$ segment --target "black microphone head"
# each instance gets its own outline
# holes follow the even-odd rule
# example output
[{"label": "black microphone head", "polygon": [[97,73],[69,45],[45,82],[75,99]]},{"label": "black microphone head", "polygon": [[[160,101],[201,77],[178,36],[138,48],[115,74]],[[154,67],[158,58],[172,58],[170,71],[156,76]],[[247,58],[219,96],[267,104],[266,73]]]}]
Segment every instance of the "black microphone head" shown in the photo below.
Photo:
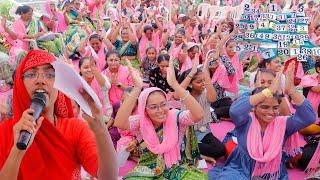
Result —
[{"label": "black microphone head", "polygon": [[43,107],[47,106],[46,105],[46,95],[45,97],[44,93],[36,92],[38,93],[36,93],[32,96],[31,103],[35,103],[39,104]]}]

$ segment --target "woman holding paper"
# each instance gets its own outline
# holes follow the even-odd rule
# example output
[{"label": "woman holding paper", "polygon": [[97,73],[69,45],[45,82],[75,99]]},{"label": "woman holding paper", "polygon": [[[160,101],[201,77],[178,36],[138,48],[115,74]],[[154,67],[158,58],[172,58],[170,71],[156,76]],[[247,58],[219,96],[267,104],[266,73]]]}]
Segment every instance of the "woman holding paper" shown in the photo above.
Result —
[{"label": "woman holding paper", "polygon": [[[167,77],[168,83],[175,91],[180,99],[186,106],[186,111],[180,111],[173,109],[169,110],[166,93],[158,88],[147,88],[141,92],[143,84],[142,80],[139,74],[130,68],[131,73],[133,76],[135,86],[124,102],[121,106],[117,114],[114,125],[119,128],[124,130],[129,129],[143,140],[138,144],[142,154],[137,166],[132,172],[128,173],[124,179],[141,179],[145,178],[162,179],[187,179],[191,178],[206,179],[208,175],[188,165],[194,165],[199,155],[195,135],[188,131],[186,132],[187,127],[196,123],[203,117],[203,110],[197,101],[183,88],[179,85],[175,77],[175,73],[173,65],[173,61],[171,58]],[[130,116],[132,111],[136,104],[138,98],[138,115]],[[187,134],[186,138],[183,137]]]},{"label": "woman holding paper", "polygon": [[286,74],[286,84],[285,91],[292,99],[296,106],[296,111],[294,115],[290,116],[279,116],[279,109],[281,98],[278,93],[280,86],[280,73],[278,73],[272,84],[269,88],[257,88],[251,96],[243,96],[233,103],[230,110],[230,115],[235,125],[235,130],[238,135],[238,146],[231,154],[223,167],[219,167],[212,169],[209,173],[209,179],[247,179],[255,178],[270,179],[288,179],[288,175],[285,164],[285,159],[283,156],[283,150],[289,154],[294,154],[295,147],[290,144],[283,146],[292,134],[309,125],[315,121],[315,114],[309,101],[305,99],[303,95],[295,90],[293,68],[292,64]]},{"label": "woman holding paper", "polygon": [[[117,179],[118,174],[115,153],[110,136],[102,120],[101,112],[90,95],[84,89],[80,89],[79,92],[90,107],[93,117],[84,114],[83,116],[88,124],[74,117],[70,99],[53,87],[55,79],[55,71],[50,63],[55,62],[55,57],[47,52],[42,50],[31,50],[16,69],[13,91],[13,119],[5,121],[0,124],[0,179],[79,179],[81,166],[93,176],[108,179]],[[37,121],[33,121],[33,117],[29,114],[35,111],[27,108],[30,106],[30,98],[36,93],[43,93],[46,97],[46,105],[40,117]],[[27,150],[19,150],[16,145],[21,130],[25,130],[32,134]]]}]

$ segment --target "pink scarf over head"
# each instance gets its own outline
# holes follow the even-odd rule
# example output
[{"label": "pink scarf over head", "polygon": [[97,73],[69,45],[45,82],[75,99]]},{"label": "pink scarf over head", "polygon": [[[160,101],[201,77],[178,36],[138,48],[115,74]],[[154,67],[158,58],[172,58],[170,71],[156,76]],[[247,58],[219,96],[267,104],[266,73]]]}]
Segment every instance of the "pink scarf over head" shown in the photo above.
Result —
[{"label": "pink scarf over head", "polygon": [[[139,49],[140,57],[141,59],[145,58],[146,54],[146,50],[148,47],[147,48],[148,42],[148,40],[145,34],[143,32],[139,45]],[[153,32],[152,36],[151,45],[155,48],[157,53],[159,52],[160,48],[160,39],[159,35],[155,32]]]},{"label": "pink scarf over head", "polygon": [[259,123],[254,113],[250,113],[252,120],[247,136],[247,149],[250,157],[256,161],[256,163],[253,171],[252,176],[258,176],[263,177],[261,176],[268,175],[272,179],[278,179],[280,174],[279,170],[282,156],[282,148],[284,140],[284,136],[286,129],[286,125],[287,117],[283,116],[279,116],[271,122],[268,125],[264,133],[264,135],[262,138],[261,132],[261,128]]},{"label": "pink scarf over head", "polygon": [[49,17],[50,18],[52,18],[54,16],[57,18],[57,22],[54,23],[52,28],[52,32],[63,32],[67,30],[68,26],[65,22],[65,18],[63,14],[60,12],[56,11],[55,14],[51,11],[50,4],[55,1],[49,0],[47,0],[45,4],[45,10]]},{"label": "pink scarf over head", "polygon": [[213,75],[211,80],[213,84],[214,83],[218,83],[222,88],[227,89],[230,87],[230,83],[228,78],[227,71],[224,65],[221,65],[220,61],[219,63],[218,61],[219,65],[215,71]]},{"label": "pink scarf over head", "polygon": [[178,129],[176,119],[176,109],[169,110],[167,119],[163,123],[163,140],[161,143],[150,118],[146,114],[145,110],[148,97],[152,92],[159,91],[166,95],[161,89],[154,87],[144,89],[141,93],[138,100],[138,113],[140,116],[140,130],[143,138],[147,145],[147,147],[152,153],[159,154],[163,154],[165,162],[166,167],[169,168],[174,164],[178,164],[181,159],[180,148],[178,141]]}]

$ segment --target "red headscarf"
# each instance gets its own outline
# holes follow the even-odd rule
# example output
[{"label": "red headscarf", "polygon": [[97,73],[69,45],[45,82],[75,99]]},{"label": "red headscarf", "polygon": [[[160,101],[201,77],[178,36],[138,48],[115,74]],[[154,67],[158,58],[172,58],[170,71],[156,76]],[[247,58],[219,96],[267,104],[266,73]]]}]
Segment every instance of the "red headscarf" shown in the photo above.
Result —
[{"label": "red headscarf", "polygon": [[[24,110],[26,110],[30,105],[30,98],[24,85],[22,78],[23,73],[30,69],[34,67],[43,65],[51,63],[55,61],[55,57],[51,54],[43,50],[31,50],[21,62],[16,70],[13,91],[13,118],[15,122],[19,120]],[[60,117],[74,117],[73,114],[71,100],[64,95],[59,91],[58,97],[55,103],[55,114]]]},{"label": "red headscarf", "polygon": [[[67,127],[69,130],[61,129],[59,122],[56,128],[49,120],[45,119],[37,133],[33,142],[25,154],[20,165],[18,179],[73,179],[79,177],[80,171],[77,150],[70,141],[75,140],[63,136],[61,132],[64,131],[73,131],[71,130],[77,127]],[[18,122],[24,110],[26,110],[30,105],[30,97],[27,92],[22,79],[22,74],[29,69],[38,66],[50,63],[55,61],[55,57],[47,52],[42,50],[31,50],[22,61],[16,71],[13,92],[13,120],[8,120],[0,124],[0,129],[1,133],[0,140],[0,169],[1,169],[9,155],[12,147],[16,145],[13,144],[13,127],[16,122]],[[61,93],[60,92],[55,103],[55,107],[54,111],[58,119],[69,118],[65,121],[72,121],[73,113],[70,99]]]}]

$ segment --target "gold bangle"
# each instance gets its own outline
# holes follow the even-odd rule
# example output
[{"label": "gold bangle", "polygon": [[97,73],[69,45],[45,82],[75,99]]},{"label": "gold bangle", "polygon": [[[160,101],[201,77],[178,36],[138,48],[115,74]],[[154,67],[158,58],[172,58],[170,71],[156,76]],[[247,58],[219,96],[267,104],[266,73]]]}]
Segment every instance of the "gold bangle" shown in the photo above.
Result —
[{"label": "gold bangle", "polygon": [[265,97],[272,98],[273,96],[273,94],[270,89],[266,88],[262,91],[262,92]]},{"label": "gold bangle", "polygon": [[185,101],[186,99],[190,94],[190,92],[186,90],[185,93],[185,94],[181,99],[180,97],[180,101]]}]

